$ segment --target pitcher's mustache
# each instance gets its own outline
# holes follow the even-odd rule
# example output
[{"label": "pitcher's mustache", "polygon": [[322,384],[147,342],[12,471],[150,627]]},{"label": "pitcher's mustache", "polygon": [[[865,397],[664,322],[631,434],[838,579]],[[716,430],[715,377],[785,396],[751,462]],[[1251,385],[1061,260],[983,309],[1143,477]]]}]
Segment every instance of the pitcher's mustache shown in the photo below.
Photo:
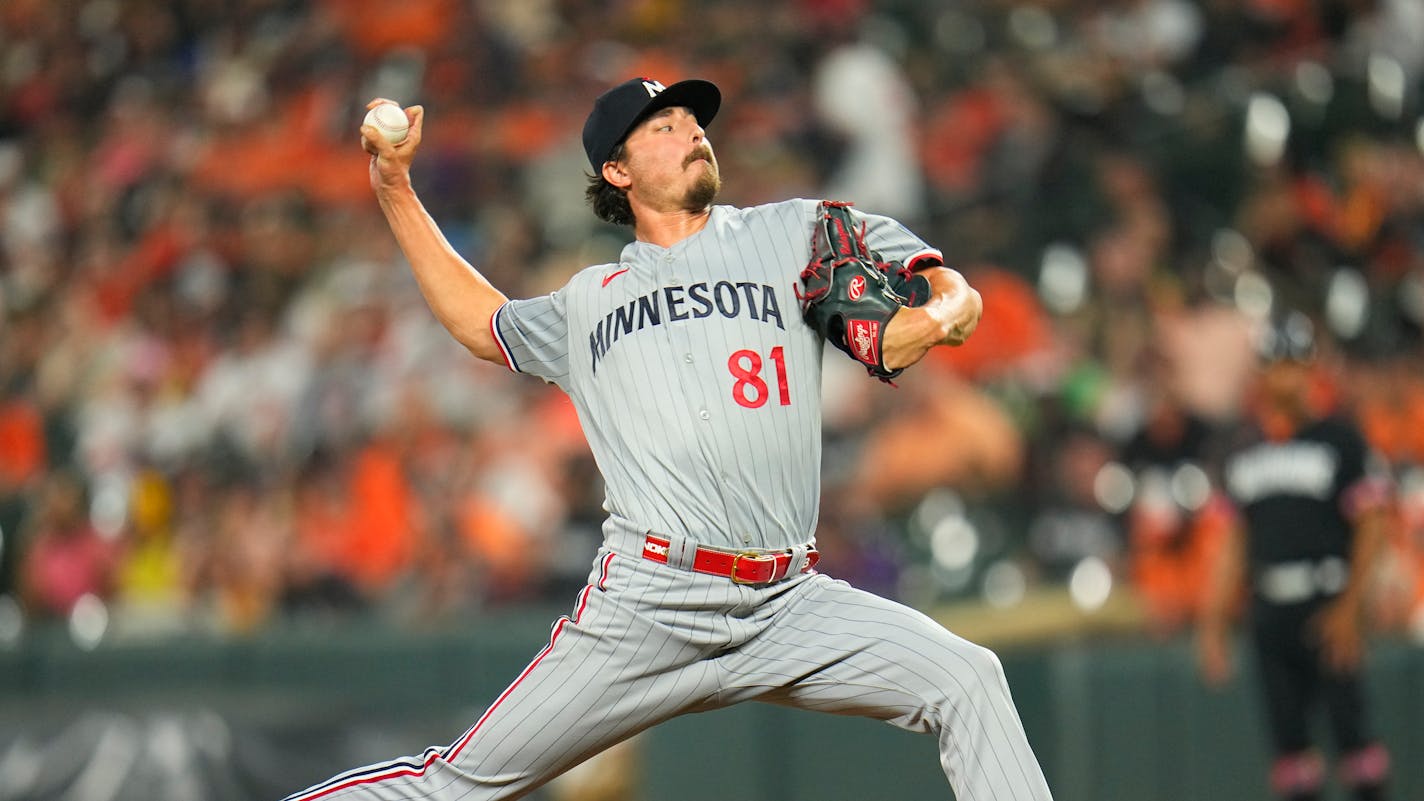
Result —
[{"label": "pitcher's mustache", "polygon": [[706,147],[702,147],[689,154],[685,161],[684,166],[688,166],[696,160],[700,158],[706,160],[709,164],[714,163],[712,151]]}]

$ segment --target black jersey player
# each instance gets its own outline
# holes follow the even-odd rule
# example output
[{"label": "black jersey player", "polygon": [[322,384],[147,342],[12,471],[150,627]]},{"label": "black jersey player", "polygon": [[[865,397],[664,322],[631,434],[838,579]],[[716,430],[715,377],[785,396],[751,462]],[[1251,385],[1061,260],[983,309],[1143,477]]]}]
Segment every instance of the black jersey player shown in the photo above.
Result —
[{"label": "black jersey player", "polygon": [[1275,794],[1289,801],[1320,799],[1326,773],[1325,762],[1310,737],[1311,712],[1323,704],[1339,758],[1335,773],[1359,801],[1382,801],[1389,768],[1389,754],[1369,732],[1361,674],[1363,602],[1371,566],[1382,542],[1389,481],[1373,465],[1368,449],[1356,426],[1344,417],[1318,414],[1311,401],[1314,336],[1309,319],[1296,312],[1271,327],[1263,341],[1258,414],[1223,460],[1222,483],[1239,514],[1240,524],[1222,549],[1208,594],[1198,640],[1200,664],[1207,681],[1218,683],[1230,676],[1227,629],[1232,599],[1244,580],[1249,589],[1249,619],[1274,755],[1269,781]]}]

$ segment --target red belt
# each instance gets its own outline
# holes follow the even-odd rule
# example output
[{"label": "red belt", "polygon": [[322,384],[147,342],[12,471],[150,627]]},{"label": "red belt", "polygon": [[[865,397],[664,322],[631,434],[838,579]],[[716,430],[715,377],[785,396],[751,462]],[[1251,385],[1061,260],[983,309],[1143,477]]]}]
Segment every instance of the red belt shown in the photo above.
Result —
[{"label": "red belt", "polygon": [[[793,561],[794,554],[791,550],[771,552],[763,551],[734,552],[698,547],[694,554],[691,571],[728,578],[738,584],[767,584],[785,578]],[[643,558],[667,565],[670,540],[650,534],[646,537],[643,549]],[[813,547],[806,551],[805,565],[800,572],[811,572],[819,559],[819,553]]]}]

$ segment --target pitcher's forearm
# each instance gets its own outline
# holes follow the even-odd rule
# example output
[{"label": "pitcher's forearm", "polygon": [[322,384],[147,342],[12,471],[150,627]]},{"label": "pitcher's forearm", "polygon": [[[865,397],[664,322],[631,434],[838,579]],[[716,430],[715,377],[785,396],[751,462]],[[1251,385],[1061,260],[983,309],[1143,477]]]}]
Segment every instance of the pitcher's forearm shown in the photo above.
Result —
[{"label": "pitcher's forearm", "polygon": [[929,282],[933,294],[926,307],[939,324],[938,329],[941,333],[933,344],[961,345],[968,339],[977,326],[983,310],[982,299],[961,274],[951,268],[935,267],[920,271]]},{"label": "pitcher's forearm", "polygon": [[455,339],[480,358],[502,363],[502,357],[491,332],[490,317],[508,299],[452,248],[409,185],[382,189],[377,195],[382,210],[398,243],[409,263],[426,300],[436,317]]},{"label": "pitcher's forearm", "polygon": [[982,298],[957,271],[940,266],[920,271],[930,284],[931,297],[924,305],[899,309],[887,328],[884,350],[886,368],[897,369],[910,366],[921,360],[936,345],[962,345],[976,328],[982,313]]}]

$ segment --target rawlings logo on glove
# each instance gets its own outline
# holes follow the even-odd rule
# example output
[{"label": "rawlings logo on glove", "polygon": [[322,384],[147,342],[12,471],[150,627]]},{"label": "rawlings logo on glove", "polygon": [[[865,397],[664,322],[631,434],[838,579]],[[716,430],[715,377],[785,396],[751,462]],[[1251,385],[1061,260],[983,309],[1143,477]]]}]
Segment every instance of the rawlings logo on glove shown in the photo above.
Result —
[{"label": "rawlings logo on glove", "polygon": [[873,320],[850,320],[847,324],[847,339],[853,356],[860,361],[868,365],[875,365],[880,363],[878,343],[880,339],[880,322]]},{"label": "rawlings logo on glove", "polygon": [[797,294],[805,321],[830,343],[864,365],[870,375],[887,382],[900,374],[904,369],[888,370],[883,363],[883,337],[891,319],[902,307],[920,305],[928,300],[930,292],[928,281],[897,262],[887,262],[866,246],[864,225],[857,227],[846,202],[822,201],[821,217],[812,238],[812,259],[803,272]]}]

